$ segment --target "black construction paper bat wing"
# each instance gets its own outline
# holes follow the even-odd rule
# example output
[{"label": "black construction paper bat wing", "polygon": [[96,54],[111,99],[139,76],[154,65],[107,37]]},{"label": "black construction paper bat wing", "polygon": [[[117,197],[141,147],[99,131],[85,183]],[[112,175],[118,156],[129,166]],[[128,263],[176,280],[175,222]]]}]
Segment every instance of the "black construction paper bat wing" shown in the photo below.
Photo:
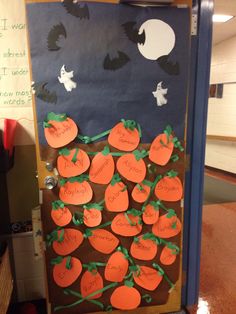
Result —
[{"label": "black construction paper bat wing", "polygon": [[47,41],[48,50],[52,51],[56,51],[62,49],[60,48],[62,47],[58,46],[57,41],[59,40],[60,36],[64,36],[65,39],[67,36],[66,30],[63,24],[61,23],[58,24],[53,26],[49,32],[48,34]]},{"label": "black construction paper bat wing", "polygon": [[83,19],[89,19],[90,16],[89,11],[87,4],[82,5],[77,3],[77,1],[69,0],[64,0],[62,1],[63,5],[68,13],[78,18]]},{"label": "black construction paper bat wing", "polygon": [[179,63],[177,62],[173,63],[172,61],[168,60],[169,56],[168,55],[164,55],[157,59],[157,61],[159,65],[162,69],[164,71],[168,74],[171,75],[179,75],[180,71],[179,67]]},{"label": "black construction paper bat wing", "polygon": [[45,102],[49,103],[56,104],[57,100],[57,97],[56,92],[51,92],[47,89],[45,87],[48,83],[42,82],[44,83],[33,83],[32,86],[32,91],[35,95],[38,98]]},{"label": "black construction paper bat wing", "polygon": [[135,43],[138,44],[144,44],[146,38],[145,31],[142,32],[142,34],[139,34],[138,29],[134,27],[136,24],[137,23],[132,21],[122,24],[122,25],[124,28],[126,34],[129,39],[130,40]]},{"label": "black construction paper bat wing", "polygon": [[111,59],[109,54],[107,54],[104,60],[104,61],[103,65],[105,70],[110,70],[114,71],[119,69],[126,65],[130,60],[130,58],[124,52],[118,51],[118,57]]}]

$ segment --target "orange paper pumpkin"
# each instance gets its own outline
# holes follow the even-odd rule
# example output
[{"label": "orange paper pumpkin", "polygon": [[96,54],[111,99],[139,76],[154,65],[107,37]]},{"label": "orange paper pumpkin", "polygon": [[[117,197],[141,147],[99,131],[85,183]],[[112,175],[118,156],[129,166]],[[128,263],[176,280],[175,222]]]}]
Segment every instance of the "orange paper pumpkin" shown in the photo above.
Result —
[{"label": "orange paper pumpkin", "polygon": [[181,223],[177,216],[175,215],[173,215],[169,217],[168,218],[169,214],[165,214],[165,215],[160,216],[157,222],[153,225],[152,230],[153,234],[161,238],[168,238],[173,237],[179,234],[181,230]]},{"label": "orange paper pumpkin", "polygon": [[143,237],[142,235],[137,238],[138,241],[133,241],[131,245],[130,252],[132,256],[133,257],[139,260],[149,261],[154,259],[157,253],[158,247],[156,243],[152,240],[148,239],[143,239]]},{"label": "orange paper pumpkin", "polygon": [[59,195],[60,199],[65,203],[76,205],[86,204],[87,203],[91,201],[93,194],[92,188],[91,188],[90,184],[86,181],[80,180],[80,177],[72,177],[74,178],[70,178],[66,181],[61,180],[62,184],[60,188]]},{"label": "orange paper pumpkin", "polygon": [[81,175],[83,173],[89,168],[90,164],[90,160],[86,152],[81,149],[76,148],[71,150],[64,148],[58,153],[60,154],[57,160],[57,169],[60,175],[67,178]]},{"label": "orange paper pumpkin", "polygon": [[92,230],[92,235],[88,237],[88,239],[92,247],[99,252],[103,253],[104,254],[109,254],[113,252],[117,246],[118,246],[119,242],[118,238],[116,237],[110,232],[104,229],[99,229],[95,230]]},{"label": "orange paper pumpkin", "polygon": [[74,121],[70,118],[69,118],[64,114],[56,114],[52,112],[48,114],[46,123],[45,121],[44,124],[44,132],[47,142],[51,147],[56,148],[62,147],[68,144],[74,140],[78,133],[78,129],[77,126]]},{"label": "orange paper pumpkin", "polygon": [[56,225],[62,227],[67,225],[71,222],[72,216],[72,215],[69,209],[65,206],[63,202],[59,201],[56,201],[52,203],[51,217],[52,219]]},{"label": "orange paper pumpkin", "polygon": [[136,288],[130,287],[124,285],[119,287],[115,289],[111,296],[110,301],[112,306],[115,308],[122,310],[131,310],[135,309],[140,306],[141,300],[141,296],[139,292]]},{"label": "orange paper pumpkin", "polygon": [[76,257],[71,257],[69,267],[67,267],[67,261],[68,257],[66,257],[62,259],[61,263],[58,264],[54,266],[53,271],[53,276],[55,283],[59,286],[64,288],[69,286],[75,282],[78,278],[80,275],[82,271],[82,265],[79,259],[75,258]]},{"label": "orange paper pumpkin", "polygon": [[167,246],[165,246],[162,251],[160,257],[160,262],[164,265],[172,265],[175,261],[178,253],[176,249],[172,248],[170,248]]},{"label": "orange paper pumpkin", "polygon": [[117,162],[117,169],[118,171],[123,177],[132,182],[139,183],[143,181],[146,175],[146,167],[145,163],[142,158],[138,160],[136,158],[133,152],[120,157]]},{"label": "orange paper pumpkin", "polygon": [[181,200],[183,193],[183,187],[180,179],[176,176],[172,177],[173,176],[166,176],[160,180],[157,184],[155,188],[155,195],[161,200],[173,202]]},{"label": "orange paper pumpkin", "polygon": [[96,291],[102,290],[104,286],[102,277],[98,272],[94,270],[95,271],[85,271],[83,275],[82,276],[80,284],[81,294],[83,298],[85,298],[91,294],[95,294],[87,299],[89,299],[91,300],[100,298],[102,296],[102,292],[100,292],[96,294]]},{"label": "orange paper pumpkin", "polygon": [[112,155],[108,153],[109,154],[104,155],[104,154],[105,153],[101,152],[96,155],[95,156],[92,161],[89,173],[89,177],[91,182],[99,184],[108,184],[111,180],[113,176],[115,167],[115,164]]},{"label": "orange paper pumpkin", "polygon": [[99,226],[102,220],[102,215],[101,211],[95,208],[92,208],[88,209],[84,209],[84,224],[89,227],[94,227]]},{"label": "orange paper pumpkin", "polygon": [[139,144],[140,140],[140,137],[139,132],[135,126],[135,122],[133,121],[134,122],[132,127],[130,129],[127,125],[126,121],[118,123],[115,127],[114,126],[110,133],[108,139],[109,144],[115,148],[116,148],[123,151],[131,151],[135,149],[136,149]]},{"label": "orange paper pumpkin", "polygon": [[120,235],[128,237],[132,236],[136,236],[138,234],[142,231],[142,224],[138,223],[140,222],[140,217],[131,215],[132,214],[121,213],[119,214],[117,214],[115,218],[113,220],[111,226],[112,231],[117,234]]},{"label": "orange paper pumpkin", "polygon": [[143,288],[147,290],[152,291],[156,290],[156,289],[161,282],[163,278],[163,276],[159,274],[159,272],[153,268],[145,266],[140,266],[140,272],[137,272],[133,277],[136,284]]},{"label": "orange paper pumpkin", "polygon": [[129,198],[127,189],[123,182],[120,181],[119,175],[116,174],[113,178],[112,181],[107,187],[105,191],[105,204],[108,211],[115,212],[122,212],[127,210],[129,205]]},{"label": "orange paper pumpkin", "polygon": [[116,252],[112,254],[107,263],[105,270],[105,279],[112,282],[122,282],[127,273],[129,265],[129,263],[122,252]]},{"label": "orange paper pumpkin", "polygon": [[151,188],[150,186],[145,184],[146,183],[138,183],[134,188],[131,195],[134,201],[138,202],[139,203],[144,203],[147,199],[149,196]]},{"label": "orange paper pumpkin", "polygon": [[157,222],[159,218],[159,208],[155,206],[156,205],[152,202],[151,202],[145,206],[145,209],[142,216],[143,222],[148,225],[151,225]]},{"label": "orange paper pumpkin", "polygon": [[84,238],[82,233],[78,230],[69,228],[64,228],[66,229],[58,230],[57,232],[58,236],[58,240],[53,241],[53,248],[56,254],[63,256],[71,254],[74,251],[82,244]]},{"label": "orange paper pumpkin", "polygon": [[153,162],[159,165],[163,166],[167,164],[170,159],[174,148],[173,137],[172,135],[168,136],[164,133],[159,135],[154,139],[154,140],[151,145],[149,153],[149,159]]}]

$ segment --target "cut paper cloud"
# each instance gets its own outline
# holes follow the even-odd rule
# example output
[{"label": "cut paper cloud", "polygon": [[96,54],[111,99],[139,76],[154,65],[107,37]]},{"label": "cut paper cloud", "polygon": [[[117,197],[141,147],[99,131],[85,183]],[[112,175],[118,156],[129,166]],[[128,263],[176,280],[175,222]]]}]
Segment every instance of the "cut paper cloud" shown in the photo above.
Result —
[{"label": "cut paper cloud", "polygon": [[60,77],[59,75],[58,79],[61,84],[64,84],[64,86],[67,92],[70,92],[77,87],[77,83],[72,80],[72,79],[74,75],[74,71],[67,72],[65,68],[65,66],[64,64],[61,68],[60,73]]},{"label": "cut paper cloud", "polygon": [[157,85],[156,91],[153,91],[152,93],[157,102],[157,106],[161,106],[166,105],[168,101],[167,101],[166,97],[168,90],[167,88],[163,88],[162,86],[162,82],[159,82]]}]

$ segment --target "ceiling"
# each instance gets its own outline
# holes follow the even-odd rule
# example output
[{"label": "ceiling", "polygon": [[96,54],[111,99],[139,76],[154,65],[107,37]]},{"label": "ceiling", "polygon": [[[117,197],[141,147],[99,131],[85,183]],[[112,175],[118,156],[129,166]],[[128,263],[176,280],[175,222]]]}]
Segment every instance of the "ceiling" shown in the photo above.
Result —
[{"label": "ceiling", "polygon": [[231,37],[236,36],[236,5],[236,0],[215,0],[214,2],[215,10],[214,8],[214,13],[219,14],[224,14],[231,15],[235,16],[235,18],[234,18],[229,21],[225,23],[214,23],[213,26],[213,44],[216,44]]}]

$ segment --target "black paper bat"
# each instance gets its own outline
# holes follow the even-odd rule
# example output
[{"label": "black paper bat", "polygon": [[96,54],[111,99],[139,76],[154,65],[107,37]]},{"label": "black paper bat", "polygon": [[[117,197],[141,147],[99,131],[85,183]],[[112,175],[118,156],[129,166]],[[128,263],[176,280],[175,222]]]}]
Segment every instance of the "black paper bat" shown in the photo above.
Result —
[{"label": "black paper bat", "polygon": [[50,30],[48,34],[47,41],[48,50],[52,51],[56,51],[61,49],[61,47],[57,45],[57,41],[58,41],[60,36],[64,36],[65,39],[67,36],[66,30],[63,24],[61,23],[58,24],[53,26],[51,30]]},{"label": "black paper bat", "polygon": [[126,34],[129,39],[130,40],[135,43],[144,44],[146,38],[145,31],[142,32],[142,34],[139,34],[138,29],[134,27],[136,24],[136,22],[134,22],[130,21],[132,22],[128,22],[124,24],[121,25],[125,28],[124,29]]},{"label": "black paper bat", "polygon": [[157,61],[159,65],[162,69],[164,71],[168,74],[171,75],[179,75],[180,71],[179,67],[179,63],[177,62],[173,63],[172,61],[168,60],[169,56],[168,55],[164,55],[157,59]]},{"label": "black paper bat", "polygon": [[45,87],[48,83],[42,82],[44,83],[33,83],[32,86],[32,91],[35,95],[35,96],[43,101],[48,103],[52,103],[56,104],[57,100],[57,97],[56,92],[51,92],[47,89]]},{"label": "black paper bat", "polygon": [[118,57],[111,59],[109,54],[107,54],[104,60],[104,61],[103,65],[105,70],[110,70],[114,71],[119,69],[126,65],[130,60],[130,58],[124,52],[118,51]]},{"label": "black paper bat", "polygon": [[79,4],[78,4],[72,0],[63,0],[63,5],[68,13],[72,15],[81,19],[89,19],[90,15],[89,14],[89,10],[87,4],[86,4],[83,6],[82,6]]}]

